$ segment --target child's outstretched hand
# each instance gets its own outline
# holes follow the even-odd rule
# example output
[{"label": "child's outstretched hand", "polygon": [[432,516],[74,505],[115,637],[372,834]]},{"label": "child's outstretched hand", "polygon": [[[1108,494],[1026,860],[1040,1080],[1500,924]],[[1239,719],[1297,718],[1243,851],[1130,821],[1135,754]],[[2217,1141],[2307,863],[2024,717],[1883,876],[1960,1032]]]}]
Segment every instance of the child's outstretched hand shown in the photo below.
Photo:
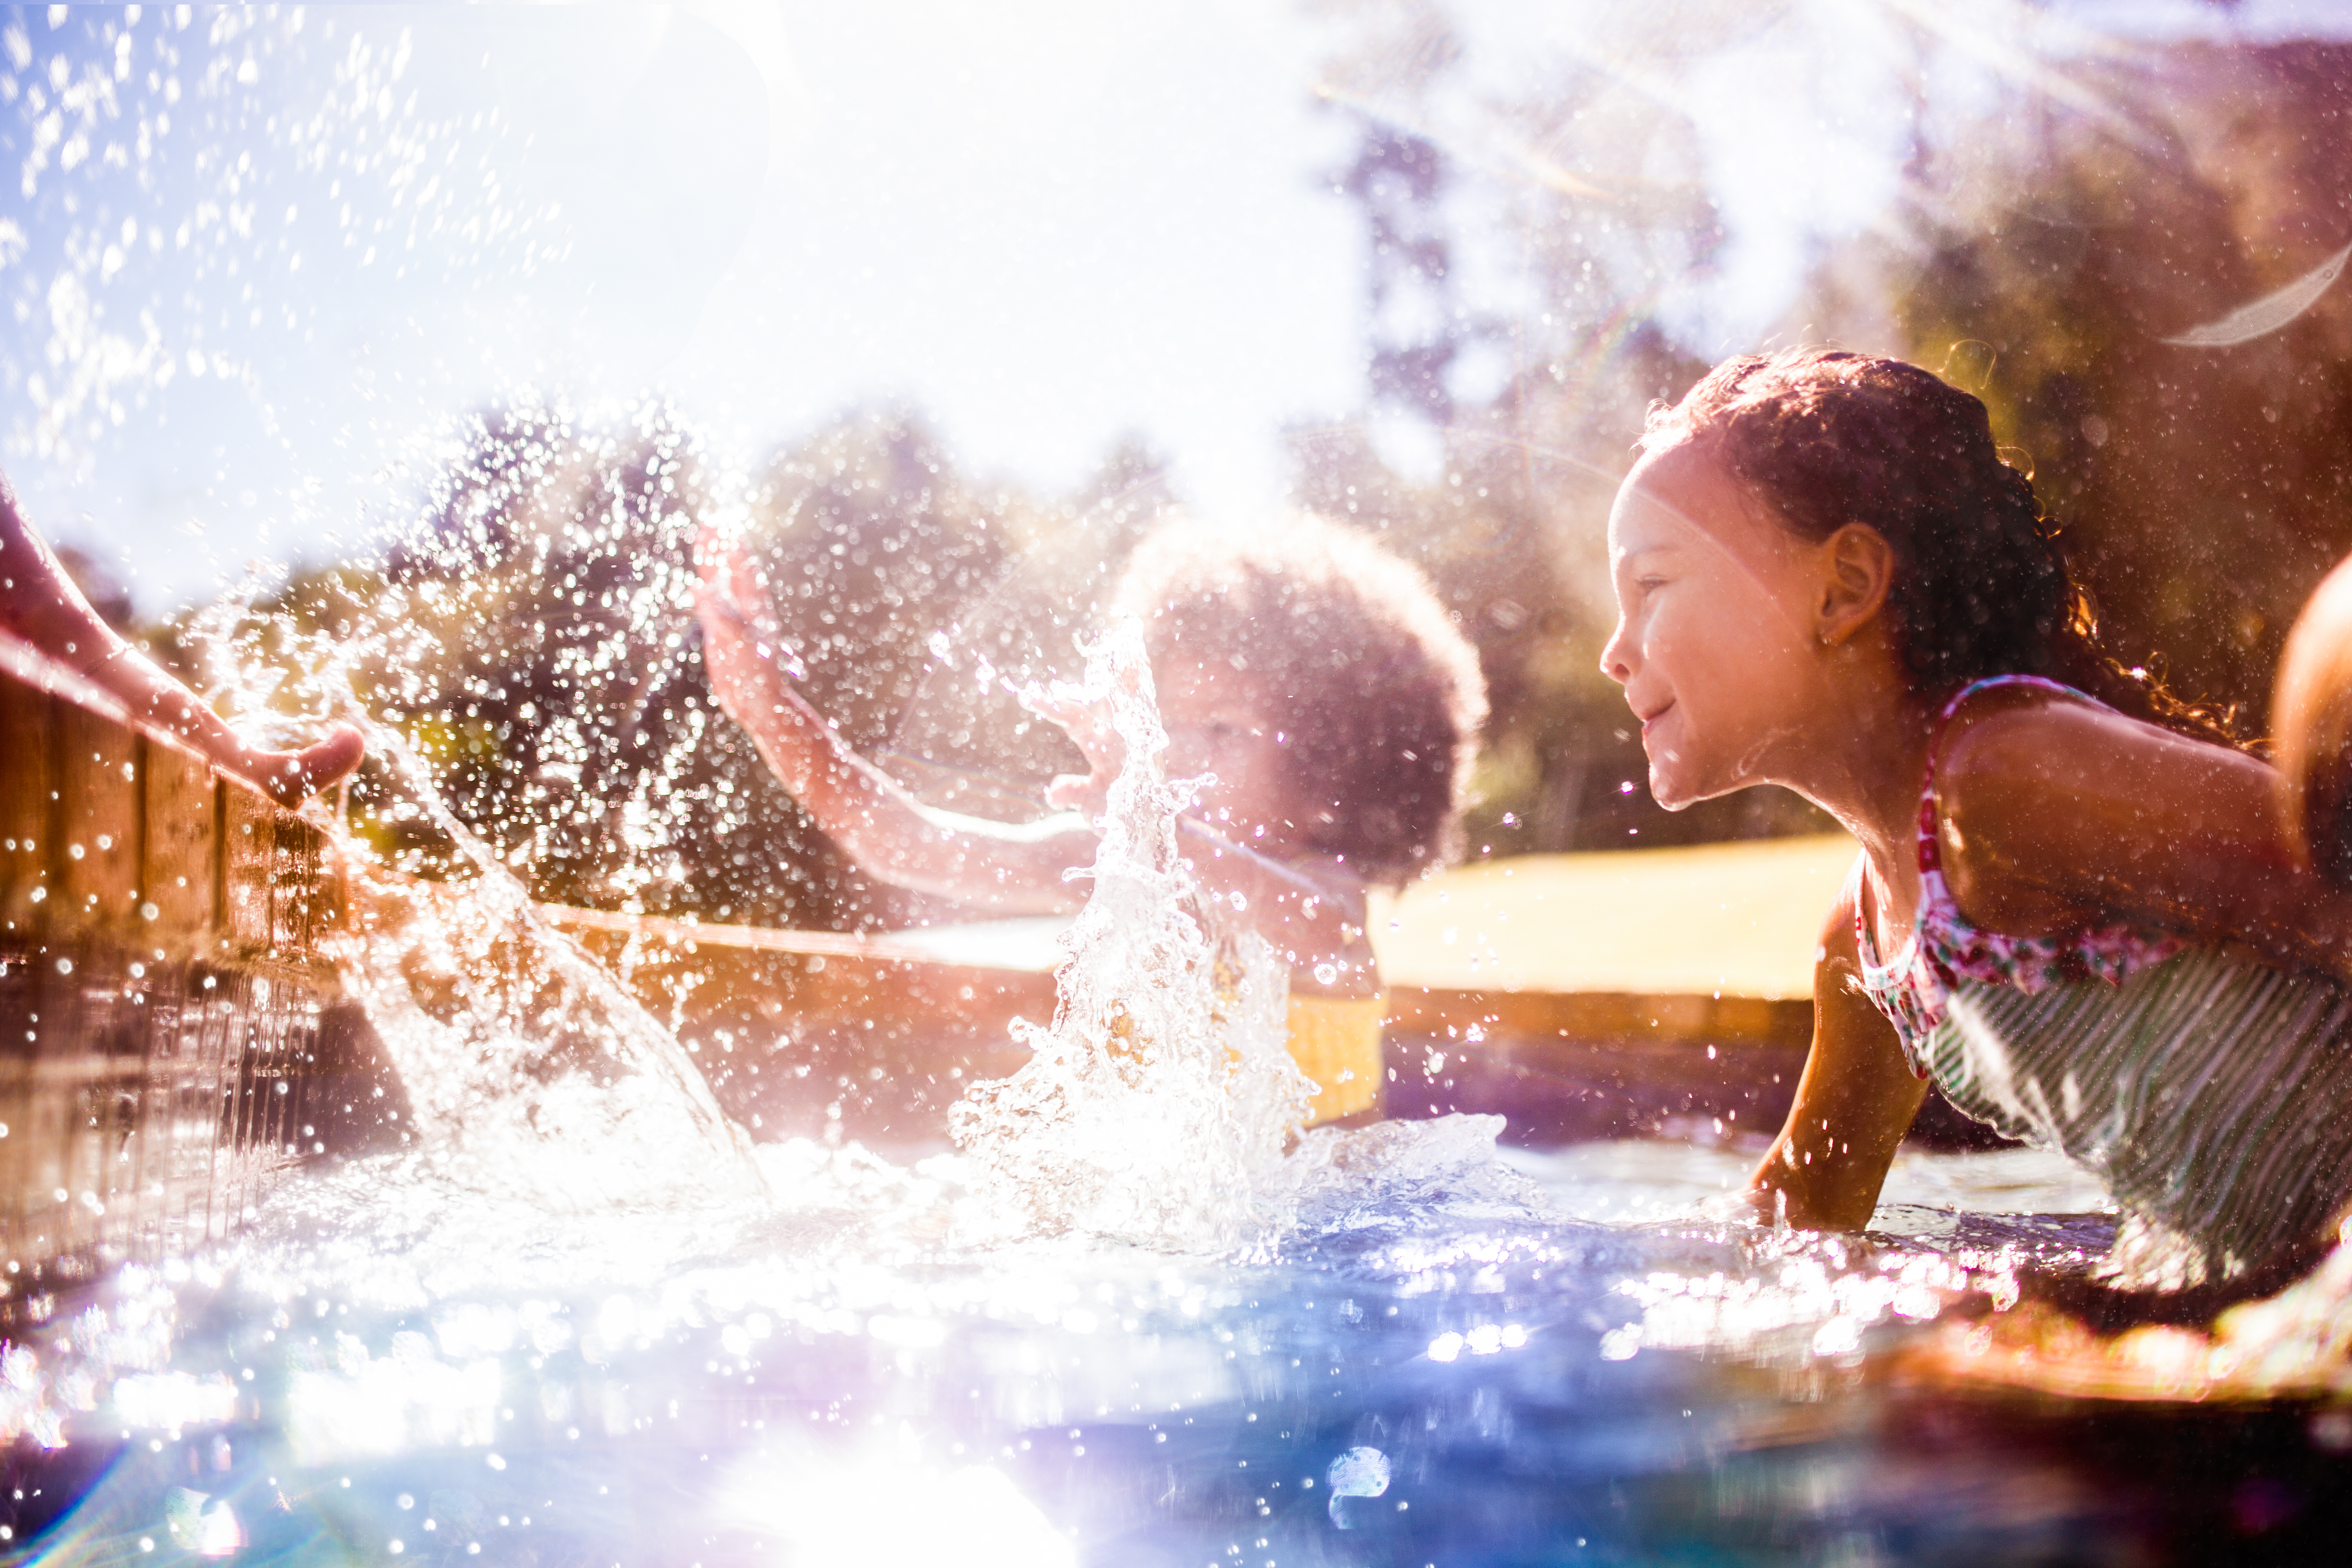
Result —
[{"label": "child's outstretched hand", "polygon": [[289,808],[353,772],[365,755],[365,741],[361,731],[351,724],[338,724],[324,740],[293,752],[248,749],[238,755],[215,758],[216,764],[255,784],[281,805]]},{"label": "child's outstretched hand", "polygon": [[362,731],[349,723],[337,724],[324,739],[300,749],[277,750],[253,745],[236,734],[203,701],[127,647],[94,668],[89,678],[122,700],[133,716],[184,742],[219,772],[251,784],[289,810],[353,772],[363,759],[367,744]]},{"label": "child's outstretched hand", "polygon": [[[1090,769],[1086,774],[1065,774],[1053,779],[1045,792],[1046,804],[1058,809],[1077,810],[1090,818],[1098,817],[1108,809],[1108,792],[1125,766],[1128,744],[1114,724],[1112,695],[1072,683],[1057,680],[1048,686],[1029,686],[1018,694],[1022,706],[1060,726],[1078,747]],[[1146,674],[1139,668],[1123,668],[1118,676],[1130,699],[1139,695]]]},{"label": "child's outstretched hand", "polygon": [[1112,724],[1110,705],[1107,698],[1085,699],[1076,688],[1057,683],[1050,688],[1030,688],[1020,694],[1023,706],[1061,727],[1077,745],[1088,765],[1088,773],[1057,775],[1045,791],[1047,804],[1055,808],[1077,811],[1090,818],[1101,816],[1108,808],[1108,792],[1125,763],[1125,743]]}]

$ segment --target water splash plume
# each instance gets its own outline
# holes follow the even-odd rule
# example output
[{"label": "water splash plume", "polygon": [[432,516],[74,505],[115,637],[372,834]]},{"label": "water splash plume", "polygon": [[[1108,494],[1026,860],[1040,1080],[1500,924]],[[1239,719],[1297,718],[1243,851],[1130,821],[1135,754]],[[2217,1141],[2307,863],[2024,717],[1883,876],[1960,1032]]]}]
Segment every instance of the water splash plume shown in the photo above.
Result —
[{"label": "water splash plume", "polygon": [[726,1117],[681,1045],[622,989],[611,973],[539,918],[522,882],[440,804],[422,763],[398,736],[377,725],[370,742],[473,863],[477,875],[460,881],[425,882],[392,877],[358,845],[346,846],[357,915],[337,954],[344,980],[400,1068],[433,1169],[476,1190],[527,1193],[560,1208],[656,1205],[754,1196],[765,1188],[744,1132]]},{"label": "water splash plume", "polygon": [[[672,841],[607,821],[610,812],[683,776],[699,728],[685,726],[632,771],[597,756],[592,791],[532,782],[567,737],[509,722],[533,703],[588,720],[646,700],[636,690],[676,660],[686,525],[647,497],[683,461],[680,438],[656,424],[635,447],[551,439],[554,416],[476,430],[469,461],[408,535],[393,541],[382,571],[349,570],[293,595],[224,600],[187,624],[207,692],[241,727],[275,739],[327,720],[353,722],[367,735],[369,761],[353,791],[357,812],[310,808],[329,824],[354,912],[334,952],[345,985],[378,1035],[414,1109],[406,1173],[434,1188],[523,1199],[567,1214],[760,1199],[766,1190],[744,1133],[726,1118],[685,1048],[601,965],[538,916],[530,878],[563,883],[573,862],[600,856],[618,884],[641,889]],[[556,625],[543,600],[519,596],[514,585],[552,563],[579,599],[598,589],[598,612]],[[559,468],[588,474],[551,506],[535,505]],[[609,557],[650,543],[650,562],[594,575]],[[613,785],[637,787],[620,804],[596,797]]]},{"label": "water splash plume", "polygon": [[1285,1047],[1288,971],[1264,939],[1248,931],[1209,931],[1191,910],[1204,907],[1177,852],[1176,820],[1195,785],[1164,777],[1165,743],[1139,623],[1115,623],[1088,650],[1085,682],[1055,689],[1053,700],[1102,708],[1126,747],[1124,763],[1109,790],[1089,900],[1065,938],[1055,1016],[1050,1026],[1016,1026],[1035,1055],[1009,1079],[975,1086],[950,1113],[950,1131],[971,1163],[974,1194],[959,1212],[959,1236],[976,1244],[994,1236],[1078,1232],[1180,1250],[1230,1245],[1251,1216],[1254,1195],[1303,1122],[1312,1088]]}]

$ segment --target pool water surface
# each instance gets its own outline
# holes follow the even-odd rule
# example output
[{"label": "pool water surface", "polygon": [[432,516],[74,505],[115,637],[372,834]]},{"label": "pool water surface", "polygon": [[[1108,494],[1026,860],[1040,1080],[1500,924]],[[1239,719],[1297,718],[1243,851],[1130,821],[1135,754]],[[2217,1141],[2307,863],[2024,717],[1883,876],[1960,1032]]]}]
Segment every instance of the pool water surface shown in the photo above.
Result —
[{"label": "pool water surface", "polygon": [[2200,1412],[2077,1405],[1920,1384],[1903,1375],[1901,1350],[1940,1314],[2001,1289],[2021,1265],[2074,1268],[2104,1249],[2112,1226],[2072,1173],[2030,1152],[1903,1156],[1872,1235],[1827,1238],[1724,1223],[1699,1213],[1753,1158],[1744,1148],[1633,1141],[1495,1154],[1493,1119],[1457,1118],[1315,1136],[1251,1235],[1223,1256],[1181,1256],[1064,1237],[973,1249],[944,1240],[960,1175],[950,1156],[908,1166],[800,1142],[757,1152],[774,1196],[686,1217],[656,1207],[572,1214],[440,1188],[405,1155],[309,1176],[248,1237],[187,1268],[128,1271],[26,1330],[2,1367],[11,1423],[24,1434],[5,1500],[12,1539],[56,1561],[1210,1564],[2179,1560],[2195,1544],[2286,1548],[2339,1522],[2347,1431],[2304,1409]]}]

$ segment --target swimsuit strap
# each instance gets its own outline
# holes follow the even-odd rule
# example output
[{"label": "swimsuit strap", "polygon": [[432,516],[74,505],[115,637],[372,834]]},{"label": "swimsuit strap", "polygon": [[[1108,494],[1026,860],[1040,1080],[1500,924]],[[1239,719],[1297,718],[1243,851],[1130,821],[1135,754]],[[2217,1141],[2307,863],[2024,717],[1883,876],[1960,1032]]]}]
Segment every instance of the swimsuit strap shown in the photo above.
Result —
[{"label": "swimsuit strap", "polygon": [[1936,827],[1937,813],[1936,763],[1948,728],[1962,704],[1979,692],[2001,688],[2026,688],[2074,698],[2104,709],[2109,706],[2075,689],[2046,677],[2023,673],[2009,673],[1979,679],[1959,689],[1941,708],[1932,728],[1925,767],[1916,845],[1919,869],[1924,875],[1933,871],[1941,884],[1940,858]]},{"label": "swimsuit strap", "polygon": [[1916,845],[1921,886],[1911,941],[1892,961],[1881,966],[1863,911],[1864,879],[1859,858],[1853,875],[1857,946],[1864,991],[1897,1029],[1907,1062],[1917,1076],[1927,1076],[1922,1050],[1927,1035],[1942,1023],[1952,990],[1964,979],[2011,985],[2032,995],[2064,980],[2095,978],[2117,984],[2137,970],[2175,956],[2184,945],[2178,938],[2120,922],[2095,925],[2070,934],[2047,937],[2016,937],[1975,927],[1960,913],[1940,866],[1935,763],[1947,727],[1962,703],[1979,691],[2001,687],[2027,687],[2107,706],[2061,682],[2031,674],[2004,674],[1974,681],[1959,689],[1941,707],[1931,733],[1918,820]]}]

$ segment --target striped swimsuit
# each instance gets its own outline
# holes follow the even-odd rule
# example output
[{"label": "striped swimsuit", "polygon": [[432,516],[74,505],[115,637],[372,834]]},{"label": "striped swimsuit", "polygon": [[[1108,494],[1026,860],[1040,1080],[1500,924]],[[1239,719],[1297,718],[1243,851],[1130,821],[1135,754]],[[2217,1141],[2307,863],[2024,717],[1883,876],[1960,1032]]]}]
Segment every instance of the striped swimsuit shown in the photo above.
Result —
[{"label": "striped swimsuit", "polygon": [[[2013,938],[1971,927],[1959,911],[1940,869],[1932,745],[1916,838],[1922,887],[1913,939],[1884,966],[1862,910],[1862,861],[1852,877],[1864,991],[1895,1026],[1907,1062],[1963,1111],[2011,1137],[2061,1152],[2105,1180],[2119,1209],[2118,1238],[2098,1272],[2129,1288],[2169,1289],[2229,1279],[2324,1232],[2352,1194],[2352,990],[2326,976],[2283,972],[2236,948],[2198,946],[2126,924],[2106,924],[2059,938]],[[1967,697],[1991,687],[2027,685],[2092,701],[2040,677],[2001,676],[1964,688],[1942,710],[1937,733]]]}]

